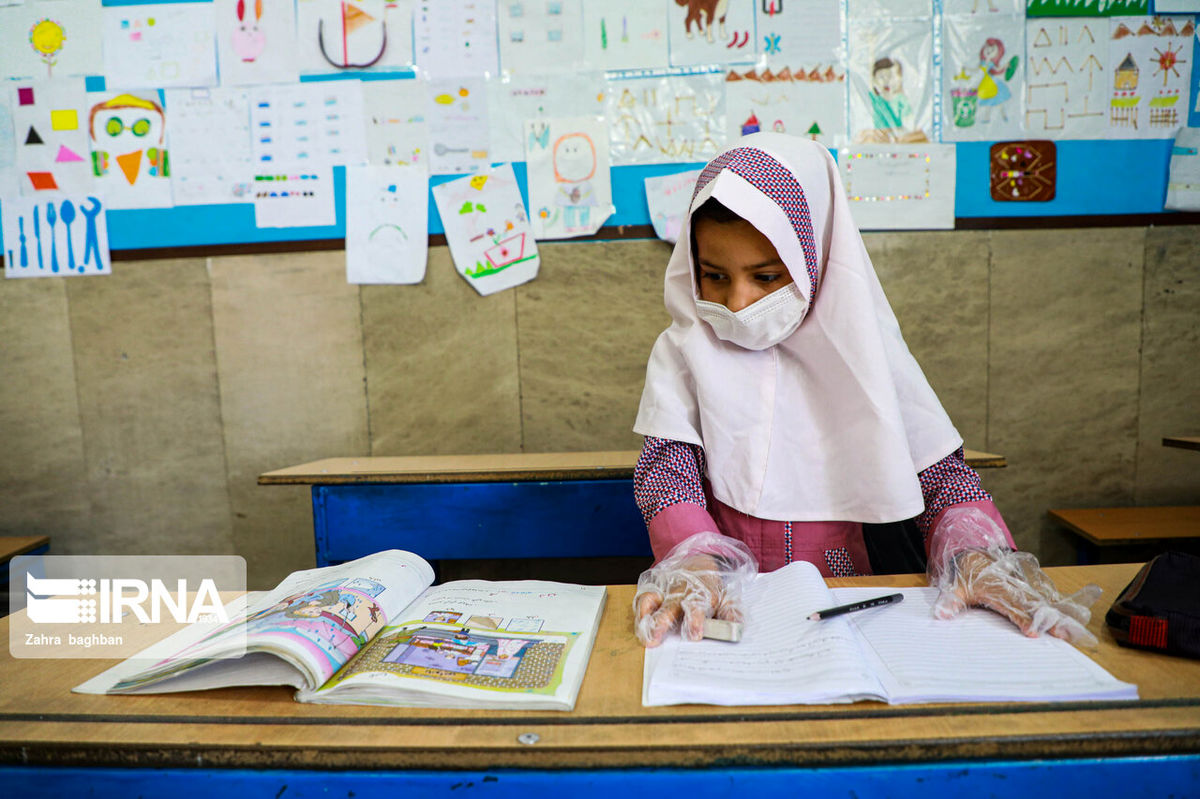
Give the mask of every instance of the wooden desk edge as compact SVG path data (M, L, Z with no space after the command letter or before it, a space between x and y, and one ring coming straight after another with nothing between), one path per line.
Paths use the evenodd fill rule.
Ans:
M1163 446L1186 449L1196 450L1200 450L1200 437L1190 436L1172 436L1170 437L1163 437L1162 442Z
M1070 514L1077 512L1092 513L1106 511L1126 511L1144 507L1148 509L1160 509L1164 511L1176 511L1193 509L1198 506L1129 506L1131 507L1093 508L1070 508L1048 509L1047 514L1053 520L1096 546L1113 546L1140 545L1175 540L1186 540L1195 536L1173 534L1157 536L1153 535L1117 538L1111 537L1098 537L1075 521Z
M371 463L408 460L402 457L386 458L366 456L358 458L329 458L263 473L257 479L258 485L302 485L395 484L548 481L624 479L632 478L639 451L633 450L627 452L563 453L563 460L575 462L534 466L529 463L530 456L544 458L552 454L512 453L512 463L498 466L470 465L472 458L496 456L449 456L446 460L462 460L462 466L430 466L406 469L372 469ZM1007 462L1003 455L965 449L966 463L974 468L1006 468ZM588 455L603 456L604 460L618 460L622 462L586 465ZM349 460L365 464L360 469L347 469L344 464ZM435 457L417 456L429 464L435 463Z
M44 536L0 536L0 559L6 561L18 556L32 551L49 544L50 537ZM10 542L15 542L10 550L9 547Z

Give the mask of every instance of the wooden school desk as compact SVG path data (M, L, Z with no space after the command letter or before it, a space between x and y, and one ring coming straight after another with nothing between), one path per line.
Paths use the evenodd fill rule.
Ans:
M50 537L43 535L32 536L0 536L0 615L6 614L8 610L10 573L10 564L13 558L22 555L32 556L46 554L49 549Z
M331 458L264 473L257 479L260 485L311 485L317 566L336 564L392 547L413 551L430 560L450 559L537 558L650 556L643 520L634 500L631 482L639 451L627 451L438 456ZM966 461L976 468L1000 468L1007 465L1003 456L966 450Z
M1163 446L1196 450L1200 450L1200 437L1188 436L1163 437Z
M1047 514L1055 521L1080 537L1077 553L1078 562L1082 564L1099 562L1106 549L1120 551L1136 549L1149 557L1148 550L1152 548L1188 547L1200 540L1200 506L1139 506L1133 507L1050 509Z
M958 796L1137 797L1188 796L1200 791L1200 662L1118 647L1102 627L1103 610L1134 575L1138 564L1049 569L1060 589L1070 592L1093 580L1105 589L1090 629L1102 638L1095 659L1120 679L1138 682L1141 697L1135 701L1051 703L995 703L889 706L873 702L824 706L643 708L640 703L642 651L631 633L633 586L613 586L574 712L481 711L308 705L294 702L289 687L260 687L141 697L73 695L68 690L114 661L0 659L0 783L6 795L214 797L410 796L443 795L523 798L539 790L572 797L661 796L700 799L786 790L789 796ZM833 585L916 586L917 575L832 580Z

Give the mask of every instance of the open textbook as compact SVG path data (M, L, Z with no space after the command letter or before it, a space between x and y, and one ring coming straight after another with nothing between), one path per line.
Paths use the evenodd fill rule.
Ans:
M744 596L747 620L740 644L715 641L683 642L676 636L644 654L643 705L650 706L695 703L722 705L820 704L875 699L893 704L966 701L1054 701L1137 698L1137 686L1119 681L1071 644L1048 636L1028 638L1006 619L987 610L970 609L951 620L935 620L931 609L938 590L930 588L828 588L815 566L799 561L777 571L759 575ZM905 595L902 602L820 621L809 621L811 612L899 591Z
M456 581L434 587L431 565L412 553L392 549L336 566L295 572L270 591L245 600L228 625L187 628L73 689L82 693L160 693L248 685L293 685L299 702L476 708L572 709L585 672L605 598L605 587L537 581ZM245 654L231 658L227 654L244 644Z

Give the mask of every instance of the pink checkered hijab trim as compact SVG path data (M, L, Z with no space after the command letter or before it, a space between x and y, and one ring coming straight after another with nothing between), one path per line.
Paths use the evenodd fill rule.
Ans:
M767 152L754 147L738 147L723 153L708 164L699 175L693 195L693 209L697 195L724 170L740 176L774 202L787 217L800 243L803 252L810 290L808 294L810 302L815 298L818 282L818 258L814 232L808 204L803 189L792 173Z

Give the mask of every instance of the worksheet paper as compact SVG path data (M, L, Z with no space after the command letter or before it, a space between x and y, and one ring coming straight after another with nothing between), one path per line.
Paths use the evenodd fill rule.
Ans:
M7 103L12 112L12 124L14 169L21 194L31 194L43 191L60 191L70 193L83 193L95 190L89 143L88 97L83 78L32 81L9 81L5 91Z
M594 234L615 211L612 201L608 133L604 119L590 116L531 120L526 123L526 161L532 225L535 239L560 239Z
M301 72L308 74L335 73L347 71L410 69L413 63L412 22L415 0L297 0L294 43Z
M701 170L695 169L668 175L644 178L644 182L649 213L656 236L660 239L673 244L678 240L690 203Z
M421 73L432 78L472 76L496 76L498 69L496 5L492 0L417 0L413 23L416 65Z
M757 25L762 55L766 66L775 71L786 68L796 71L800 66L833 65L843 72L846 57L842 41L842 18L839 0L808 0L804 2L785 2L781 0L762 0L758 13Z
M0 74L7 78L44 80L97 74L102 60L101 27L101 4L95 0L25 0L24 4L0 8Z
M346 168L346 258L347 282L354 284L414 284L422 281L426 272L428 243L428 173L420 166L403 168L361 165Z
M485 296L530 281L536 277L540 263L538 251L511 164L504 163L469 177L464 177L434 186L433 193L456 270L480 294Z
M1110 79L1109 138L1126 139L1173 138L1180 127L1186 125L1191 78L1194 24L1191 16L1163 16L1159 17L1114 17L1110 19L1109 54L1108 64Z
M217 82L214 3L209 2L114 6L103 8L104 70L106 85L134 88L215 86Z
M583 3L583 30L585 59L588 67L604 70L653 69L668 67L669 63L667 33L667 5L639 0L608 0L601 2L591 1Z
M104 202L95 196L47 192L31 197L6 197L0 206L2 223L6 278L53 277L111 274L111 267Z
M250 112L253 158L257 165L276 163L291 164L344 165L367 162L362 85L359 80L329 80L295 84L253 87L250 94Z
M846 143L846 83L844 71L831 65L818 65L807 71L784 68L774 73L769 69L762 72L750 71L743 73L732 71L726 76L726 143L731 144L739 137L760 131L771 131L806 137L834 148Z
M222 86L241 86L271 83L295 83L299 76L296 55L296 29L294 8L291 2L271 2L267 0L213 0L217 35L219 79Z
M259 165L254 177L253 196L256 226L260 228L275 228L329 226L336 224L336 210L332 166L327 164L310 163L301 165L287 165L277 164Z
M514 74L543 73L548 71L572 72L582 67L584 57L582 0L500 0L497 6L500 71Z
M84 118L90 120L91 159L95 173L95 190L105 202L108 209L126 209L168 207L172 206L172 196L168 147L168 117L155 90L137 90L125 91L116 88L103 92L87 92L89 110Z
M171 118L170 157L172 196L175 205L195 205L251 202L254 163L251 147L248 89L216 87L195 89L168 89L164 91L166 107Z
M611 154L615 165L655 163L701 162L709 160L722 150L725 134L724 72L691 75L630 78L610 81L607 99L607 117L610 128Z
M429 95L427 117L431 142L430 168L431 174L458 174L471 173L487 168L490 158L489 112L484 78L442 78L431 80L428 85Z
M878 230L899 229L949 229L954 227L956 165L955 144L924 144L862 147L844 149L839 153L838 164L853 219L860 229Z
M430 134L426 118L429 87L425 81L419 79L366 81L362 83L368 162L375 165L390 166L419 166L427 171L429 166Z
M1026 91L1024 116L1025 130L1033 137L1061 140L1105 138L1108 128L1108 105L1112 90L1107 68L1109 23L1107 19L1043 17L1026 19Z
M603 72L581 72L572 74L563 73L516 75L506 75L500 79L487 82L491 158L493 162L525 160L524 126L527 120L552 117L603 116L605 111L606 85Z
M937 589L827 588L815 566L801 561L760 576L745 592L746 620L742 640L736 644L707 640L686 643L673 634L659 647L645 650L643 706L695 703L731 705L819 704L874 700L897 704L964 701L1069 701L1137 699L1137 685L1121 682L1067 642L1048 636L1027 638L1008 620L986 609L969 609L951 620L936 620L931 613ZM901 602L818 622L806 618L813 611L896 592L904 594Z

